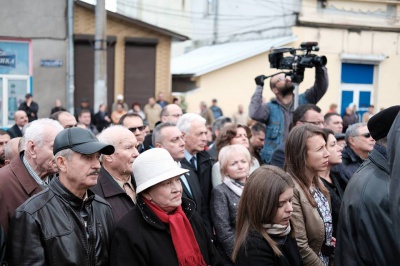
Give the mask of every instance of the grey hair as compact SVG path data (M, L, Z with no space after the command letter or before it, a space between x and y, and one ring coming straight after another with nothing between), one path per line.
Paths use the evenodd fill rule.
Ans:
M40 147L42 147L44 138L49 129L50 128L55 129L58 133L63 130L63 128L59 122L49 118L43 118L34 121L30 123L28 127L25 129L24 138L24 144L25 148L26 146L29 141L33 141L34 143Z
M216 118L212 125L212 133L215 137L215 132L218 130L220 130L224 127L226 123L232 123L232 119L228 117L224 116L223 116Z
M177 126L180 131L186 134L189 133L191 126L194 121L198 121L202 123L206 124L206 119L199 115L200 114L191 113L187 113L183 115L179 118L179 119L176 126Z
M219 153L218 160L220 164L220 169L221 177L222 179L225 175L225 171L227 167L228 161L228 157L232 154L241 154L245 155L245 157L249 164L249 170L252 162L252 158L248 149L244 146L240 144L232 144L234 145L230 145L223 147Z
M152 133L152 144L154 148L156 143L160 143L162 140L161 132L163 128L171 127L175 127L177 126L173 123L169 122L163 122L165 123L161 123L155 127Z
M367 123L357 123L348 127L346 131L345 140L347 145L349 145L349 138L351 137L355 137L359 135L359 128L366 126L367 126Z
M63 157L67 159L68 161L71 160L75 152L71 149L66 149L59 151L54 155L55 159L57 159L57 157Z

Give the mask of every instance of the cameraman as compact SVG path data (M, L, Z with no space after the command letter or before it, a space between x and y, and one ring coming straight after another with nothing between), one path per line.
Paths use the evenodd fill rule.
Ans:
M251 99L249 107L249 116L255 120L266 124L265 139L264 146L261 152L261 160L268 165L271 161L272 154L276 147L287 138L294 109L294 91L295 87L290 78L283 73L271 77L270 82L270 87L275 96L270 102L262 103L262 96L265 76L262 75L254 78L257 85L256 90ZM315 68L315 84L305 92L299 95L298 106L308 103L316 104L323 96L327 90L328 86L328 76L326 67L318 65ZM314 121L306 121L311 123Z

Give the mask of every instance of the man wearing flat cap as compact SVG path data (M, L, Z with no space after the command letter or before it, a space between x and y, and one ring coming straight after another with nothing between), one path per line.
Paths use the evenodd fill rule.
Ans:
M59 176L51 181L48 189L32 197L19 207L11 221L9 230L6 257L8 265L109 265L109 250L114 221L110 205L103 199L95 195L88 189L97 183L100 166L99 160L100 154L111 155L114 151L114 147L100 142L92 133L84 129L75 127L62 130L55 138L53 152L59 172Z
M399 261L396 258L399 252L396 247L394 228L389 207L390 203L389 199L390 171L387 154L387 147L393 145L388 140L387 135L396 117L400 110L400 104L386 109L371 117L368 123L368 129L371 135L376 141L374 148L369 154L368 158L355 173L350 180L347 186L344 194L340 211L335 256L335 265L398 265Z

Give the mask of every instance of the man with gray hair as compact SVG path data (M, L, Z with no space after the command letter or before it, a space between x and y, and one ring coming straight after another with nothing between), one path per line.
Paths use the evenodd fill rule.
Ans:
M174 123L169 122L165 122L160 124L156 126L153 132L153 147L158 148L164 148L170 153L172 158L181 166L180 162L185 156L185 143L183 133L178 129ZM199 181L196 176L185 173L181 177L183 191L182 196L188 198L192 200L196 203L196 209L201 216L202 202L202 195L200 187Z
M206 211L206 219L203 219L211 235L211 226L207 226L207 225L211 225L210 212L210 201L212 186L211 178L213 162L211 157L204 149L207 143L207 136L206 120L198 114L192 113L185 113L178 121L177 127L184 134L185 142L185 146L184 157L181 161L181 167L189 170L189 175L194 177L198 180L202 194L204 207Z
M16 209L29 198L33 195L38 193L48 186L49 178L58 172L52 152L54 140L57 134L63 129L59 122L48 118L34 120L26 130L24 136L24 143L25 149L24 153L16 157L7 165L0 170L0 222L7 233L9 222Z
M342 152L342 163L344 167L344 172L346 180L344 180L348 182L353 175L363 162L365 160L368 158L368 154L374 149L375 141L372 137L369 131L366 123L357 123L352 125L346 130L346 134L345 138L347 145Z
M133 174L132 164L139 154L136 148L137 144L136 138L133 133L122 125L116 125L105 128L98 137L100 142L114 146L115 152L110 155L102 155L101 157L102 167L101 167L97 184L90 189L96 194L107 200L111 205L115 220L117 222L134 207L136 200L136 185Z
M62 130L56 137L52 149L59 172L59 176L52 179L47 189L29 199L17 209L10 223L6 254L8 265L93 265L104 266L109 265L109 255L112 234L114 227L114 220L110 205L103 199L88 189L97 183L100 166L99 158L101 154L111 155L114 151L114 146L99 142L93 133L85 129L75 127Z

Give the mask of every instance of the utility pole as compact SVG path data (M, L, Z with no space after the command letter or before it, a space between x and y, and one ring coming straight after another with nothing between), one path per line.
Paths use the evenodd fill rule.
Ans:
M72 114L74 114L74 93L75 89L74 82L74 43L73 39L74 27L74 0L68 0L68 72L67 87L66 104L67 110Z
M214 0L214 16L213 33L213 40L212 45L217 44L218 36L218 26L219 8L219 0Z
M101 103L107 104L107 51L106 28L106 17L105 0L97 0L95 11L95 48L94 87L94 110L98 110L97 109Z

